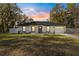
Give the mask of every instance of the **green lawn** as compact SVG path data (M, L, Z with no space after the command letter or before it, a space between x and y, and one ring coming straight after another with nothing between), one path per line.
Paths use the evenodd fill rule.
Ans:
M47 56L45 55L51 55L51 56L55 55L59 55L57 56L62 55L66 56L70 55L68 56L74 55L79 56L79 39L75 39L61 35L53 34L0 34L0 55L29 55L27 56L32 55L41 55L39 56L43 55Z
M6 37L28 37L39 38L43 38L41 37L45 38L44 37L50 38L51 37L64 38L70 38L63 35L55 34L0 34L0 38L1 36Z

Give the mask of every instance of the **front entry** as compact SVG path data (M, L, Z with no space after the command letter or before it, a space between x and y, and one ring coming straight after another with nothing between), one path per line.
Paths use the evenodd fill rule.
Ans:
M42 26L38 26L38 33L42 33Z

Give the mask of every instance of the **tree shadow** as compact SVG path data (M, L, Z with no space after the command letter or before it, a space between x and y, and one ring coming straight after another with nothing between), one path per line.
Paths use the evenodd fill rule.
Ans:
M16 40L0 40L0 55L6 56L4 55L8 56L12 56L10 55L17 56L21 56L19 55L24 56L68 56L69 54L69 56L73 55L77 55L75 56L79 55L79 51L77 50L79 50L79 46L72 45L75 44L79 44L77 43L76 43L72 41L72 42L68 40L66 40L60 39L63 43L64 42L62 45L60 41L60 43L54 43L56 42L52 43L48 42L52 40L53 41L59 41L59 39L58 38L32 38L24 37L26 38L23 37L21 38L16 38Z

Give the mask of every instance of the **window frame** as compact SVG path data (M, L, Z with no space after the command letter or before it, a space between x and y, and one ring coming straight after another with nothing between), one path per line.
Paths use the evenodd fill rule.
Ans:
M35 32L36 31L36 27L35 26L31 26L31 32Z
M26 31L26 27L24 25L22 28L22 31L26 32L24 31Z
M50 26L46 26L46 32L50 32Z

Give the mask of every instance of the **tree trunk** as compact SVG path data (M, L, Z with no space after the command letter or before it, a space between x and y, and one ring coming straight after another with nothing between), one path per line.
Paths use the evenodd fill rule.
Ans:
M6 31L6 23L4 19L2 21L2 27L4 34Z

